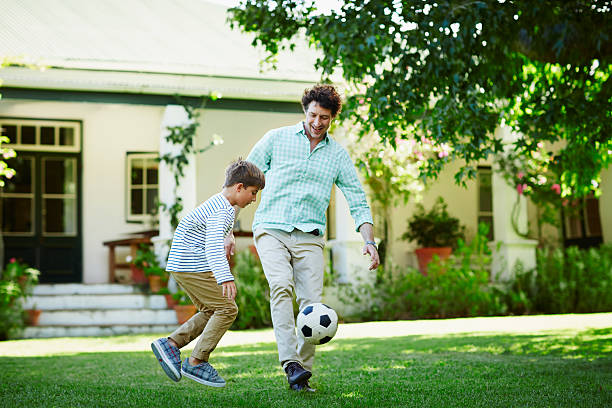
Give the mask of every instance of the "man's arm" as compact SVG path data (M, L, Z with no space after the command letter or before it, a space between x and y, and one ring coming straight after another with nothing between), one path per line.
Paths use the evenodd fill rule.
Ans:
M371 263L369 267L369 271L375 269L380 265L380 260L375 241L374 242L373 225L369 223L364 223L359 227L359 231L363 237L365 244L362 252L364 255L368 253L371 257Z

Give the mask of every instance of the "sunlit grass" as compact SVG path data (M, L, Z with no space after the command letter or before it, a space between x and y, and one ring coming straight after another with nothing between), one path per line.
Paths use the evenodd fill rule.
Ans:
M345 335L363 326L354 325L330 343L318 349L316 369L310 384L319 390L315 395L297 394L289 391L277 358L274 342L257 343L253 340L269 338L271 331L229 333L226 342L214 352L211 362L229 383L225 389L213 389L185 379L176 384L165 377L148 346L157 335L120 336L104 338L83 338L9 341L0 343L0 406L11 406L172 407L374 407L437 406L441 407L576 406L603 407L612 406L612 327L590 328L582 327L528 332L421 334L392 336L392 331L380 338L371 338L372 332L364 332L364 337ZM396 333L405 333L410 322L396 322ZM383 322L378 328L392 328L392 322ZM183 350L183 357L189 356L190 346Z

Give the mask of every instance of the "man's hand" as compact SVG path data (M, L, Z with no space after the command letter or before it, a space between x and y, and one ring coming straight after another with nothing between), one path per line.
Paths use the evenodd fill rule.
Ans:
M224 247L227 258L229 262L231 256L234 255L235 247L235 238L233 232L230 232L224 241Z
M222 283L222 293L224 297L225 295L228 299L233 300L235 299L237 293L237 289L235 285L234 281L228 281Z
M377 249L374 245L370 244L366 244L363 248L363 254L369 254L371 257L371 263L369 267L369 270L373 270L377 268L380 264L380 260L379 255Z

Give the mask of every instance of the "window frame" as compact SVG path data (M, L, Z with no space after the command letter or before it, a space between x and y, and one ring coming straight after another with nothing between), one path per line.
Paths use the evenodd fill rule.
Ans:
M491 166L478 166L477 171L477 213L476 215L477 227L480 222L481 217L490 217L491 221L489 235L488 237L491 242L495 240L494 222L493 199L494 190L493 187L493 171ZM481 174L487 174L490 176L491 194L491 211L483 211L481 208Z
M147 190L153 188L157 189L157 200L159 203L159 152L150 151L148 152L126 152L125 179L125 218L127 223L139 223L141 224L158 220L159 211L156 211L153 215L146 212L146 204ZM143 184L141 185L143 190L143 214L131 214L132 204L132 190L133 188L131 175L132 169L132 164L134 160L145 160L145 167L149 160L158 162L157 171L158 169L157 184L146 184L146 171L143 172Z

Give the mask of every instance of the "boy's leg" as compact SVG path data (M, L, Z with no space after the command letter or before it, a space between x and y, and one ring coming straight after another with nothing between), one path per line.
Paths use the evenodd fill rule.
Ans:
M190 330L187 330L188 336L192 336L197 328L202 328L200 337L195 346L191 356L202 361L207 362L210 354L216 347L221 338L229 328L237 316L238 310L235 301L223 296L221 285L217 284L212 272L204 272L200 273L174 273L175 278L196 305L200 311L197 315L202 314L207 316L205 325L201 327L201 320L196 320Z
M295 282L296 300L301 311L308 304L321 302L323 289L324 261L323 251L324 241L322 237L315 236L311 234L294 231L295 239L296 243L293 248L293 274ZM298 336L297 354L304 367L311 372L313 367L315 351L315 346L304 342L302 337Z

